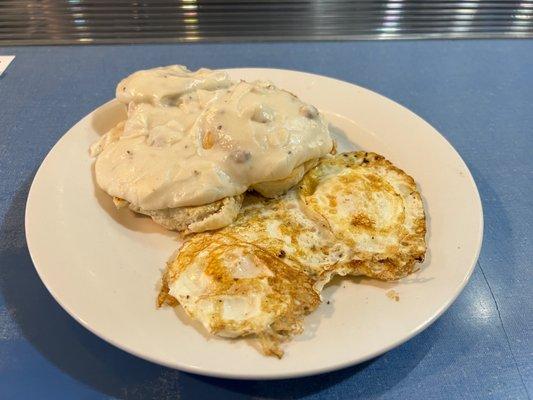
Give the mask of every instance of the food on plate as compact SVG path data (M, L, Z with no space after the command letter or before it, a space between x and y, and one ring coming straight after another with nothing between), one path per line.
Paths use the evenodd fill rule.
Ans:
M192 72L181 66L167 66L134 73L117 84L116 99L127 106L127 118L104 135L91 147L96 183L111 196L117 208L127 207L135 212L149 216L167 229L185 232L185 242L164 273L158 301L159 305L181 306L189 317L200 322L210 333L227 338L252 337L257 339L263 354L282 357L282 344L303 330L304 317L320 305L322 288L336 275L360 275L386 280L395 280L410 274L424 258L426 229L423 203L412 178L380 155L360 151L337 154L326 120L314 106L304 103L293 94L262 81L232 81L226 73L202 69Z
M318 307L320 291L334 275L360 275L387 280L399 279L414 271L416 263L423 261L426 249L425 238L426 227L423 204L413 179L381 156L360 151L323 157L305 175L300 183L284 195L274 199L247 197L235 222L215 232L190 235L175 259L167 265L159 298L159 304L181 305L189 316L200 321L209 332L222 336L235 337L253 335L259 338L263 353L280 357L283 353L280 344L301 331L303 316ZM281 296L282 292L292 298L293 303ZM280 325L281 321L290 322L290 326Z
M105 134L91 148L91 153L96 159L94 167L96 183L113 198L117 207L126 206L136 212L147 215L168 229L195 232L217 229L227 225L236 218L242 203L243 194L251 188L268 197L278 196L289 190L318 159L331 151L333 146L327 122L314 106L305 103L292 94L266 82L233 82L225 72L202 69L193 72L177 65L136 72L119 83L116 92L116 99L127 106L127 119Z

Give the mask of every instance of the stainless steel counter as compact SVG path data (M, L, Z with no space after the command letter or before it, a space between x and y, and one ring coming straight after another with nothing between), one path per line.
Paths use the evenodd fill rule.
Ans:
M248 1L244 0L161 0L157 1L113 0L45 0L41 1L1 0L0 5L0 45L33 44L129 43L264 40L331 40L364 39L465 38L515 38L533 37L533 1L502 1L480 0L476 1L364 0L355 1L337 0Z

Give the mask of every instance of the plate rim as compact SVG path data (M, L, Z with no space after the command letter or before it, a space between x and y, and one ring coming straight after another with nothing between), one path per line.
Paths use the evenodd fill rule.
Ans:
M466 177L473 189L474 201L478 207L479 232L476 241L476 251L467 272L455 291L454 295L448 298L431 317L422 322L408 334L386 346L364 356L330 365L324 367L318 366L295 372L270 373L258 372L237 373L206 370L202 367L178 362L170 362L142 353L131 346L125 345L106 335L85 321L60 298L43 275L36 262L37 255L32 250L31 230L29 226L29 211L36 183L55 149L64 141L74 127L96 111L117 101L112 99L95 108L81 118L65 132L46 154L33 178L26 200L24 228L27 247L34 267L41 281L54 299L71 317L86 329L108 343L128 353L147 361L173 369L205 376L228 379L261 380L290 379L322 374L339 370L359 364L379 356L405 343L426 329L442 316L455 301L462 292L469 281L477 265L483 242L484 228L484 219L483 206L477 185L467 164L448 139L423 118L403 105L377 92L353 83L324 75L316 74L303 71L275 68L245 67L237 68L226 68L217 70L238 72L247 70L264 71L276 71L280 73L296 73L315 78L331 80L339 84L348 85L378 97L390 103L429 127L431 135L443 141L447 148L457 159L467 173Z

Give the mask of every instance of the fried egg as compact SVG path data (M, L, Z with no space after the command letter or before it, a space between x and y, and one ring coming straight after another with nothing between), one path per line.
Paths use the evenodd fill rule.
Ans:
M303 317L315 309L319 303L319 296L313 288L313 280L300 270L288 265L272 254L254 245L240 241L230 236L223 236L219 234L198 234L186 243L174 260L169 264L163 279L163 285L158 303L180 304L190 317L201 322L210 333L229 338L253 335L258 338L263 354L281 357L283 353L279 344L302 330Z
M212 333L227 337L254 335L262 339L264 353L280 356L282 352L279 344L302 330L303 316L318 306L322 289L334 275L360 275L387 280L399 279L412 272L416 263L423 260L425 252L425 219L422 201L412 178L375 153L355 152L325 157L305 175L299 185L277 199L248 197L234 223L219 230L214 234L192 234L175 260L170 263L164 276L160 302L178 302L192 318L199 320Z
M332 233L323 222L309 218L305 209L305 205L300 199L298 190L292 190L284 196L277 199L267 201L255 200L245 205L243 211L233 225L220 230L220 234L236 237L243 241L251 243L276 256L295 268L300 269L314 280L314 286L318 293L334 274L345 275L342 271L343 266L354 259L353 253L347 244L337 240Z
M383 157L374 153L357 152L342 154L332 157L323 158L318 165L305 176L298 189L300 197L312 218L325 224L338 241L348 246L357 257L350 261L349 273L387 280L398 279L412 272L416 262L423 261L426 249L425 238L426 227L423 204L414 180Z

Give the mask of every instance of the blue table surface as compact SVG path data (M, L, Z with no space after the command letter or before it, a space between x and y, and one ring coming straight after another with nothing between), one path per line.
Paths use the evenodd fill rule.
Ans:
M418 41L157 45L0 48L0 54L13 54L17 57L0 79L0 399L140 399L145 398L178 399L231 398L388 399L420 398L429 399L527 399L533 394L533 298L532 294L533 172L533 40L492 40L484 41ZM200 377L155 365L118 350L82 328L57 305L39 280L29 256L24 233L24 209L29 186L40 163L57 140L82 117L113 96L116 83L127 74L138 69L175 63L216 68L252 66L296 69L339 78L368 88L399 102L427 120L451 142L470 167L481 194L485 217L484 243L477 267L468 285L450 309L429 328L400 347L366 363L329 374L287 381L239 381Z

